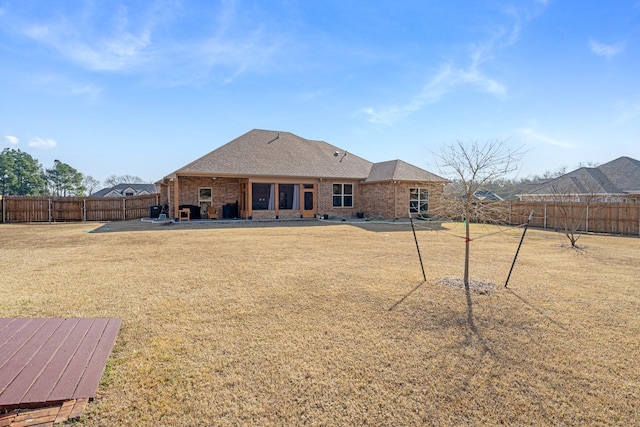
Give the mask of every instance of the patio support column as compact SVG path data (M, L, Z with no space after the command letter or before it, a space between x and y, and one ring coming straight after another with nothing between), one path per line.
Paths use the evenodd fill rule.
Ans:
M253 195L252 197L252 182L249 180L247 184L247 207L246 205L247 214L245 219L251 219L249 218L252 217Z
M275 216L278 217L279 215L279 185L276 181L276 183L274 183L274 204Z
M176 176L177 177L173 180L174 194L174 207L173 218L178 218L179 212L179 190L178 177Z

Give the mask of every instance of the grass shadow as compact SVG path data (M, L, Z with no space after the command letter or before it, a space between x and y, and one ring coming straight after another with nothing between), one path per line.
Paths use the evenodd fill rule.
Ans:
M477 339L478 343L480 343L483 355L487 353L492 354L490 349L486 342L485 338L481 334L476 325L474 320L473 307L473 302L471 296L471 290L468 282L466 280L464 283L464 288L466 304L467 324L470 332L467 336L467 344L470 345L473 343L473 336Z
M412 289L399 300L392 305L388 310L388 311L392 311L399 305L403 302L412 294L416 291L423 285L427 282L423 280L416 286Z
M510 288L506 288L506 292L507 291L519 300L528 307L539 314L546 319L551 323L557 326L565 331L569 330L563 325L557 321L552 318L539 308L535 306L530 302L521 296L516 293L515 291Z

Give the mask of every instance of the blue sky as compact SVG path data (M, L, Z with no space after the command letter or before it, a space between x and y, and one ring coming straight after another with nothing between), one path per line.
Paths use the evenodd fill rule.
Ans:
M0 0L0 148L11 147L28 152L48 168L56 158L101 181L110 175L130 174L152 182L254 128L288 131L305 138L323 140L374 162L400 159L435 172L435 155L444 143L506 139L507 144L527 150L521 164L520 177L591 162L603 163L623 155L640 159L640 1L562 0L457 0L385 1L323 0L222 1L156 0L124 1L113 0Z

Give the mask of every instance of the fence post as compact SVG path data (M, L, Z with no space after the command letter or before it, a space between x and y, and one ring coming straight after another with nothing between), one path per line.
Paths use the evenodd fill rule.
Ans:
M124 198L122 199L123 203L123 220L126 220L126 199Z
M544 213L543 224L543 228L546 229L547 227L547 205L545 202L544 207Z
M586 209L586 225L585 223L586 229L586 233L590 232L589 231L589 205L587 202Z
M82 212L83 222L86 222L86 198L83 198L83 205Z
M509 202L509 225L512 225L512 202Z
M51 223L53 218L52 219L53 213L52 215L53 207L53 203L51 198L49 198L48 201L48 222Z

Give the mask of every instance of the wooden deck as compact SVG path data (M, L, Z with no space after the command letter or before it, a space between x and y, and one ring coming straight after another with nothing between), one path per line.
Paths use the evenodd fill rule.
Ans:
M33 408L49 406L73 400L90 399L94 397L108 357L115 342L121 323L121 319L93 318L0 318L0 412L21 408Z

